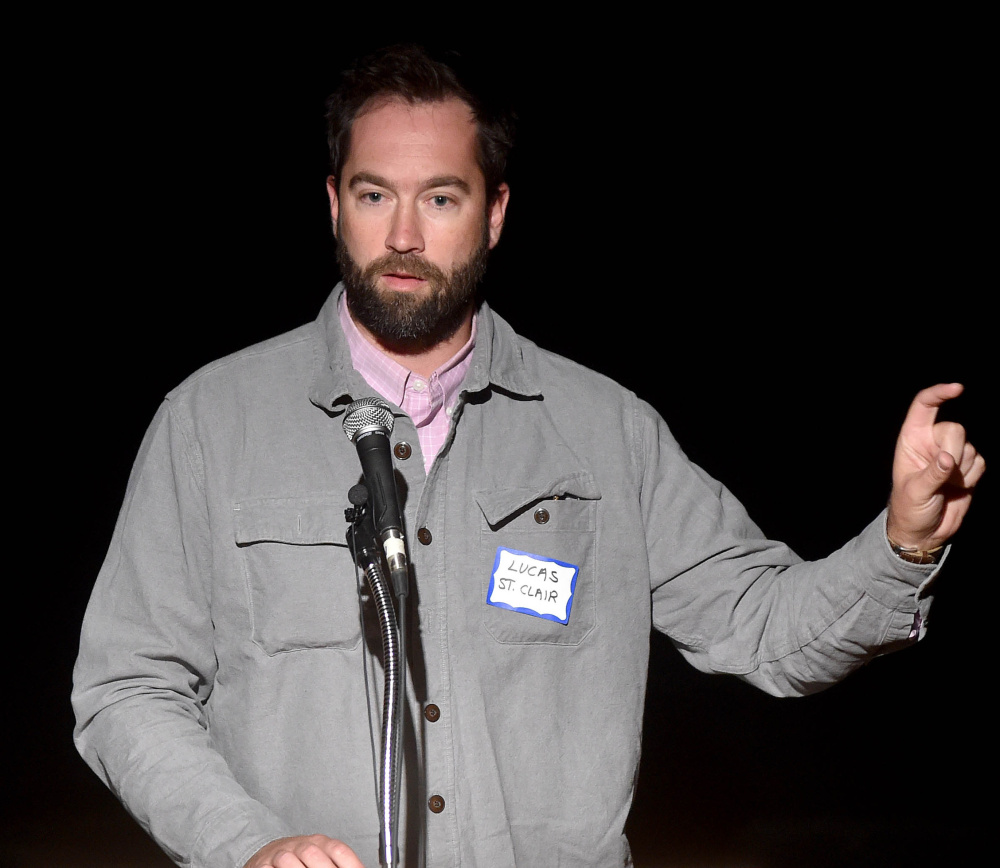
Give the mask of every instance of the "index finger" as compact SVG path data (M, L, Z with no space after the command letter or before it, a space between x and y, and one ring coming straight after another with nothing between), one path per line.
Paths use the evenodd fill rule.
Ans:
M934 425L939 408L948 400L958 397L965 388L961 383L950 383L948 384L938 384L921 390L915 397L909 408L902 428L930 427Z

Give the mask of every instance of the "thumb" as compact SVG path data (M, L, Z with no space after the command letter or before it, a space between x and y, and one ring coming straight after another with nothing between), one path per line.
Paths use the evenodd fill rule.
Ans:
M941 450L938 455L934 465L935 475L939 477L941 482L947 481L954 469L956 464L956 459L947 450Z
M941 450L934 461L928 465L916 480L916 487L923 496L932 497L949 479L956 465L956 460L948 451Z

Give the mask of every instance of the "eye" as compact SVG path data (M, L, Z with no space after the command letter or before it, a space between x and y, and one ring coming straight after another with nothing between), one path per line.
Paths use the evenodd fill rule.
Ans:
M361 194L361 201L368 204L379 204L383 199L383 194L377 191L372 191Z
M445 195L436 195L431 198L432 204L436 207L443 208L451 204L451 198Z

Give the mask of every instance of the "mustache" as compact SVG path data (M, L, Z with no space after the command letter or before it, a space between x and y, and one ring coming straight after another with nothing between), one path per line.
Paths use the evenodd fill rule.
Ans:
M395 251L391 251L386 254L372 261L365 267L363 274L364 280L373 281L378 275L396 272L402 272L424 280L442 282L447 281L447 276L440 268L424 259L418 254L402 254Z

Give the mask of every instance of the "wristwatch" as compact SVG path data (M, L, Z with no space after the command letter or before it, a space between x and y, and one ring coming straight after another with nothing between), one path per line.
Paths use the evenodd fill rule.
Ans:
M944 549L944 545L928 550L921 550L915 547L904 547L896 543L890 538L887 537L888 542L894 554L903 560L915 564L937 564L940 560Z

